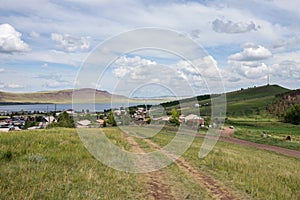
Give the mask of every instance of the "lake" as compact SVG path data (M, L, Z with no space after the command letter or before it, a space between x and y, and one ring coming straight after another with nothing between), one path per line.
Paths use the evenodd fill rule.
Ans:
M88 110L91 112L96 111L101 112L99 111L103 111L106 109L124 107L128 107L128 106L127 104L123 103L124 104L119 104L103 103L98 103L94 104L73 104L75 105L69 104L26 104L6 105L0 105L0 112L9 112L28 111L32 111L30 112L37 111L41 112L54 111L61 111L70 109L74 109L76 111ZM130 103L129 107L130 106L139 105L141 105L141 103ZM149 104L159 104L156 102L146 102Z

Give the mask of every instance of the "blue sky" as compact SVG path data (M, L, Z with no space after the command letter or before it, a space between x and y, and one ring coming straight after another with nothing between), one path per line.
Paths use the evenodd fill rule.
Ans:
M142 1L126 0L122 1L106 0L67 0L63 1L49 0L11 0L0 3L0 91L23 92L68 89L74 87L74 82L82 64L93 49L100 43L113 36L133 29L145 27L155 27L175 30L191 38L204 48L219 68L226 91L266 84L268 75L270 75L271 84L278 84L291 89L299 88L300 78L300 13L298 9L300 5L300 1L288 0L259 0L239 1L235 0L169 1ZM113 93L113 86L123 73L132 73L130 66L138 66L152 63L168 65L164 58L145 53L127 55L108 71L102 85L98 87ZM175 59L168 63L175 66L181 62Z

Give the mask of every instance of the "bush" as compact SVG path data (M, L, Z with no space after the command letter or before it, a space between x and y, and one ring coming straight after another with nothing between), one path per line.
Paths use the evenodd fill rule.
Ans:
M300 104L298 104L294 106L289 108L285 113L284 117L284 121L288 123L293 123L291 124L299 125L300 123Z
M171 114L171 116L169 122L172 124L176 125L176 126L180 125L179 118L179 113L176 109L172 109Z

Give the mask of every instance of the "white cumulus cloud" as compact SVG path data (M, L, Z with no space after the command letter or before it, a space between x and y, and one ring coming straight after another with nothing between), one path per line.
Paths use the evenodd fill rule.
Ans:
M269 67L265 62L268 58L272 57L272 53L266 48L262 46L251 43L246 43L242 46L244 50L240 52L229 56L228 59L228 64L230 64L233 68L235 72L236 72L243 77L245 77L251 79L258 79L264 77L271 72Z
M28 51L29 49L28 45L21 39L22 34L20 32L16 31L14 27L9 24L1 24L0 27L0 52L4 53L8 53L19 52Z
M235 72L236 71L241 75L247 78L252 79L257 79L266 76L270 71L268 66L264 63L257 63L257 65L255 67L251 66L248 65L244 63L245 64L241 64L240 66L235 68Z
M153 65L157 65L157 63L148 59L141 58L140 56L136 56L132 57L123 56L121 57L115 61L115 65L118 66L113 70L113 74L117 77L119 78L123 77L129 73L132 74L133 77L137 75L141 70L141 68Z
M263 60L271 57L272 55L272 54L268 49L264 47L259 45L255 45L250 43L246 43L244 46L244 47L243 51L229 56L228 59L234 61L254 61Z
M86 50L90 48L90 44L89 37L75 37L68 34L64 34L52 33L51 35L51 39L56 42L57 46L60 48L64 49L65 51L72 52L80 50Z
M215 19L212 23L212 27L215 32L220 33L226 33L233 34L240 33L244 33L252 31L257 31L259 27L251 21L250 23L239 22L235 23L232 21L224 21L219 19Z

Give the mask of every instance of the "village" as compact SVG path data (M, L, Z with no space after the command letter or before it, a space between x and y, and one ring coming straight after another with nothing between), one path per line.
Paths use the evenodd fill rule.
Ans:
M71 109L55 112L29 112L23 111L12 113L1 112L0 117L0 132L16 131L23 130L43 129L54 125L58 123L59 117L62 113L66 113L73 121L74 127L79 128L104 128L110 126L132 125L143 126L148 124L155 125L167 124L166 123L172 124L172 116L166 114L162 115L152 114L150 110L148 110L146 106L140 106L133 109L128 109L121 107L117 109L110 110L105 110L102 112L90 113L89 110L83 110L80 112L75 111ZM195 124L196 127L204 127L204 118L194 114L185 115L181 114L178 114L177 121L178 121L177 125L182 124Z

